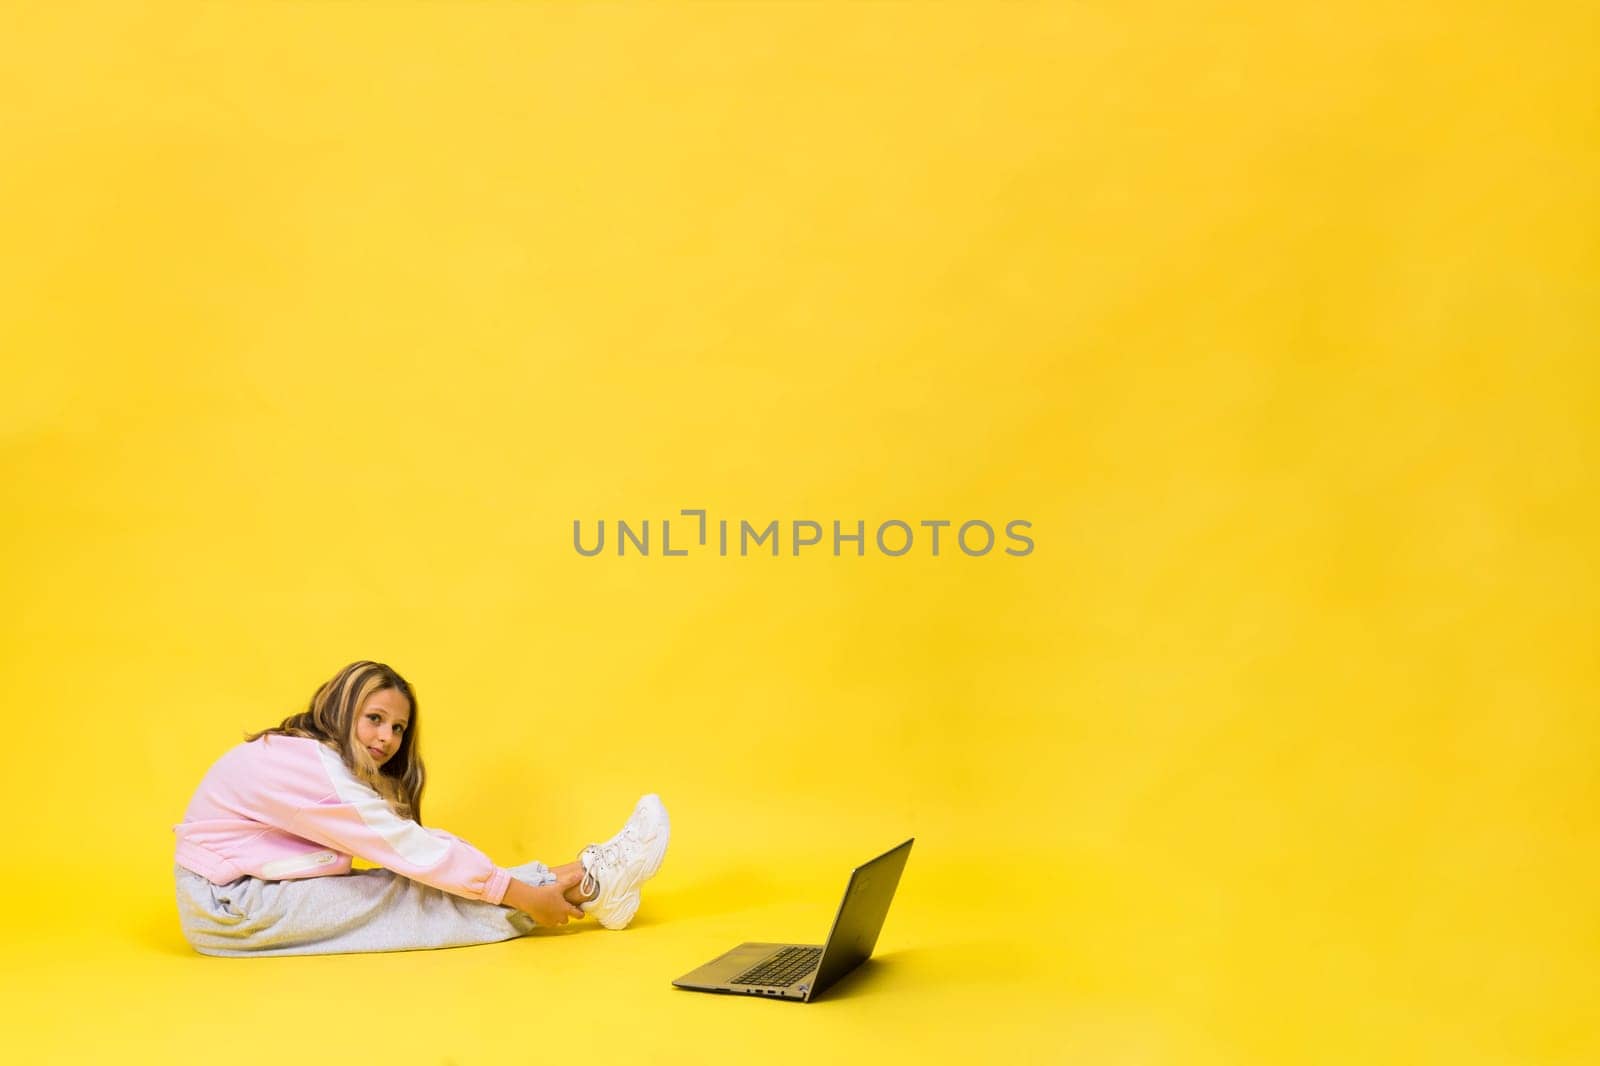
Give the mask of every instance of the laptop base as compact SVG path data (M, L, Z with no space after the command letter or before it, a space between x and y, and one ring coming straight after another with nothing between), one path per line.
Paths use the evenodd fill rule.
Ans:
M793 945L784 943L748 942L734 948L708 963L673 981L674 986L682 989L803 1001L810 998L815 970L796 981L781 987L732 984L731 979L745 972L773 954L787 947L820 947L816 945Z

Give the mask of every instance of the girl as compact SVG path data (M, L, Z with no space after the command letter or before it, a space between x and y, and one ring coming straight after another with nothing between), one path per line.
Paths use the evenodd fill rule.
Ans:
M607 928L621 929L631 921L640 903L640 886L662 863L669 834L669 818L656 795L644 795L623 829L608 841L584 848L576 861L551 869L537 862L502 869L469 843L419 821L425 773L419 750L418 707L413 688L388 665L362 660L351 664L317 689L307 710L253 735L224 754L205 775L176 831L177 902L184 936L199 953L223 956L314 954L446 947L500 941L592 914ZM352 855L383 867L352 873Z

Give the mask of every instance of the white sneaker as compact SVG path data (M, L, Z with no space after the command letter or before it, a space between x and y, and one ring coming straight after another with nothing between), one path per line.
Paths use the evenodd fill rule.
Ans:
M598 919L607 929L622 929L631 922L641 902L640 885L657 872L663 860L670 832L669 817L658 796L648 793L641 798L622 830L607 842L586 846L579 855L585 874L579 889L585 894L595 891L596 897L581 904L580 908Z

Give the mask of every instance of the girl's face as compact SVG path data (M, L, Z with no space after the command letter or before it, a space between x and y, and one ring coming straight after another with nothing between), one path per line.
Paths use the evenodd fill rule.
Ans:
M366 749L380 768L400 749L405 730L409 727L410 701L396 688L384 688L373 692L366 698L356 716L355 731L357 742Z

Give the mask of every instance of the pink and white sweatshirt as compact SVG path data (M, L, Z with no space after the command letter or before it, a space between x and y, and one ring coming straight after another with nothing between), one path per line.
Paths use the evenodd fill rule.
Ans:
M204 776L176 831L176 863L220 885L246 876L276 881L350 873L354 856L455 895L501 905L511 875L470 844L450 834L397 816L378 792L354 776L335 750L311 738L270 735L237 745L222 755Z

